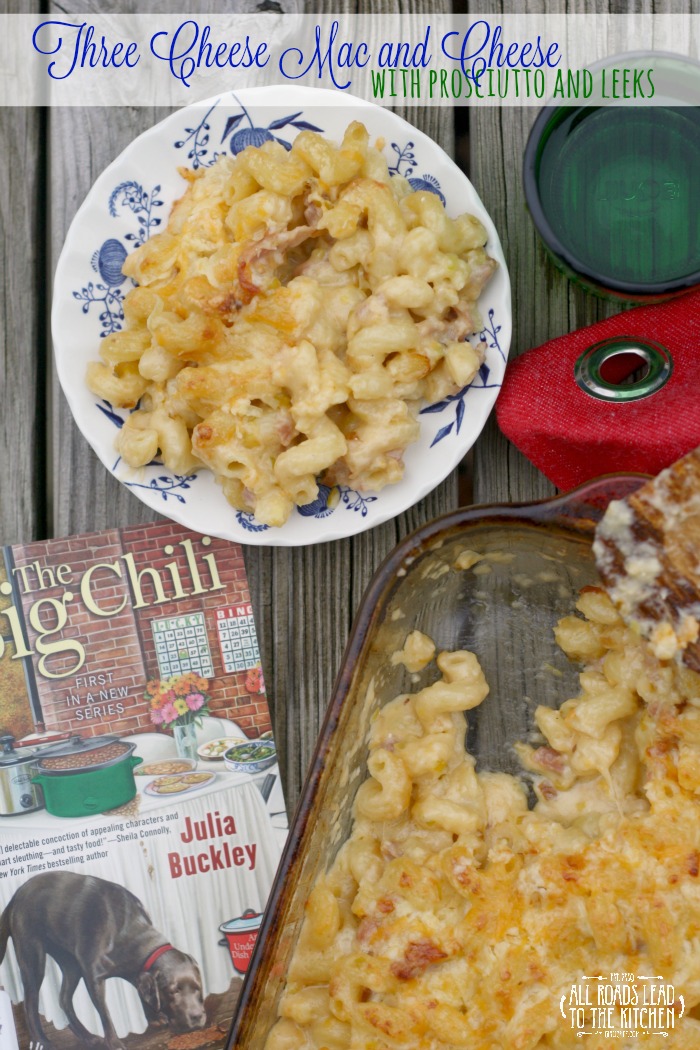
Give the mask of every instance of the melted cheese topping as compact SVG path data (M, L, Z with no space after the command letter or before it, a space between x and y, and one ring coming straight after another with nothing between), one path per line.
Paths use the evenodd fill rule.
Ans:
M649 1036L644 1046L700 1047L700 1024L692 1015L700 1000L700 677L679 665L662 663L646 643L626 627L603 591L586 587L577 606L585 617L567 616L556 629L558 642L572 659L585 661L580 694L557 710L537 709L542 744L518 747L539 801L530 810L522 780L502 773L476 772L474 760L464 749L464 711L483 701L488 689L472 653L441 653L437 661L441 676L432 686L391 701L380 712L370 731L370 778L357 795L353 832L331 868L313 890L267 1050L363 1050L468 1048L472 1050L526 1050L581 1047L581 1040L559 1011L559 1003L585 975L659 974L686 1001L683 1020L676 1016L668 1038ZM603 1037L589 1036L586 1046L597 1048L611 1044ZM617 1037L616 1046L637 1047L637 1039ZM612 1012L620 1020L619 998Z
M124 272L139 285L124 298L125 328L100 341L101 362L90 362L86 378L91 392L117 406L132 409L117 437L118 452L129 466L140 469L159 455L169 470L182 475L205 466L214 473L230 503L268 525L281 526L295 507L326 499L318 484L376 491L403 478L403 450L419 436L418 408L422 401L436 402L470 384L482 363L486 344L474 337L481 325L476 303L497 264L486 252L487 231L473 215L448 216L439 196L391 176L384 156L370 144L366 127L354 121L337 147L311 130L301 130L288 150L273 138L194 171L181 171L190 184L173 209L166 227L137 248L125 261Z

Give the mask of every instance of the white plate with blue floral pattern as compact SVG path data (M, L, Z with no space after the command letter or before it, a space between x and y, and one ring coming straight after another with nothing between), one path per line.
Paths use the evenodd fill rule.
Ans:
M496 399L504 375L511 334L510 283L498 236L487 212L466 176L432 140L390 111L339 92L288 86L242 89L181 109L136 139L97 179L69 229L55 277L52 328L58 375L76 423L107 469L148 506L200 533L251 544L298 546L349 536L391 519L424 498L458 464L480 434ZM170 208L186 188L177 168L208 166L222 153L234 154L273 138L287 147L301 128L312 128L339 142L350 120L360 119L369 129L371 140L382 137L390 171L406 177L414 188L436 192L452 216L468 211L480 218L488 232L487 251L500 265L478 301L484 328L476 335L485 347L485 361L471 385L442 401L422 408L420 438L405 451L405 478L377 493L362 493L343 485L319 487L318 497L308 506L296 508L283 528L270 528L256 521L252 514L231 508L211 473L205 470L185 476L174 475L157 461L136 472L120 460L114 446L115 434L128 413L94 397L83 382L87 363L98 358L99 339L124 326L123 301L132 283L121 274L125 255L166 225Z

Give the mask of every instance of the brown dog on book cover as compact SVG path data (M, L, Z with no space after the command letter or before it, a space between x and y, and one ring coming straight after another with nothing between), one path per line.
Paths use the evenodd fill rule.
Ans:
M205 1027L206 1020L199 967L193 957L173 947L154 926L138 898L123 887L106 880L69 871L54 871L33 876L17 890L0 917L0 963L4 957L8 939L12 937L24 987L24 1005L32 1045L49 1050L51 1045L42 1028L39 1012L39 993L44 976L47 954L54 958L62 973L60 1001L72 1031L85 1045L103 1044L82 1025L73 1008L73 996L82 978L101 1019L107 1050L122 1050L124 1045L118 1037L106 1004L106 980L120 976L137 988L148 1020L164 1022L178 1033Z

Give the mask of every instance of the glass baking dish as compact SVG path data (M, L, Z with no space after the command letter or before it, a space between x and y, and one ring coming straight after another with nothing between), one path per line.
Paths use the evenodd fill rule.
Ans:
M318 875L327 869L350 832L354 796L367 775L367 734L374 712L397 694L422 687L435 677L434 667L411 676L402 664L392 665L389 656L402 647L408 633L417 628L432 637L438 650L467 648L477 654L491 688L484 704L469 713L467 746L480 768L516 773L521 769L512 745L532 735L537 704L556 706L577 692L577 670L556 646L552 629L561 617L572 612L579 589L597 579L591 548L595 525L610 500L625 497L646 479L641 475L612 475L589 483L564 496L528 505L491 505L461 509L428 523L397 546L374 575L359 610L271 894L226 1049L262 1050L272 1024L309 893ZM458 555L467 549L488 557L467 570L454 569Z

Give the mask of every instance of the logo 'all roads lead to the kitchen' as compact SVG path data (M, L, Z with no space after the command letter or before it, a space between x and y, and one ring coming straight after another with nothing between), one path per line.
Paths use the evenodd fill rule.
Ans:
M684 998L662 977L613 972L606 975L584 976L560 997L559 1009L562 1016L578 1036L601 1035L607 1038L635 1038L650 1035L666 1036L683 1016L685 1009Z

